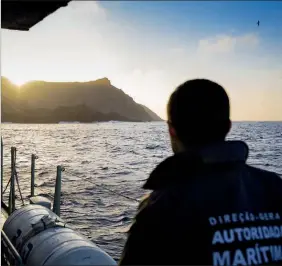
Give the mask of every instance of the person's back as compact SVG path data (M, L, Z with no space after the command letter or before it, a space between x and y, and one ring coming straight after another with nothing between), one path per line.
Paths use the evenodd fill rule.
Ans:
M277 174L249 166L246 162L248 155L248 147L243 141L224 141L231 127L228 96L222 87L217 84L207 80L193 80L180 85L171 96L168 105L168 119L169 131L173 150L175 154L162 162L154 169L145 184L143 189L154 190L141 203L128 237L119 265L190 265L194 264L209 265L241 265L264 264L282 264L282 180Z

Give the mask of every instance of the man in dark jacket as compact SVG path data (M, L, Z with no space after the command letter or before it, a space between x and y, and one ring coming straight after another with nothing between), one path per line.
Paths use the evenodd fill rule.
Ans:
M246 162L248 155L248 147L243 141L226 141L225 138L231 128L229 100L225 91L220 85L208 80L190 80L179 86L170 97L168 105L168 126L174 155L164 160L153 170L143 188L154 191L140 203L138 212L130 229L127 241L119 265L237 265L282 264L282 180L277 174L249 166Z

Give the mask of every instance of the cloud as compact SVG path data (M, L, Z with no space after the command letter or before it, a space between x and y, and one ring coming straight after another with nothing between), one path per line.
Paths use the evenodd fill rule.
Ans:
M219 35L215 37L200 40L198 44L198 50L199 52L210 53L228 53L235 52L235 50L248 49L252 49L258 46L259 42L258 36L252 33L248 34L246 34L241 36Z

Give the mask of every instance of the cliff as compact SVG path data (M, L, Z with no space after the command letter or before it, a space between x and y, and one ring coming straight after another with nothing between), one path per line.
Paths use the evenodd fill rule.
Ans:
M162 121L162 119L155 113L147 107L145 105L141 105L144 109L154 121Z
M33 81L27 83L19 88L11 83L7 78L2 77L2 122L29 123L57 123L61 121L74 121L83 122L108 121L112 120L121 121L134 121L138 122L153 121L161 121L162 119L146 107L137 103L129 96L119 89L113 86L107 78L86 82L55 82Z

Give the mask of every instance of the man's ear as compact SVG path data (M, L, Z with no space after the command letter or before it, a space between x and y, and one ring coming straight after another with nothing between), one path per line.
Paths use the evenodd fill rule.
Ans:
M176 137L176 132L174 128L171 124L171 123L168 122L168 127L170 136L174 138Z

